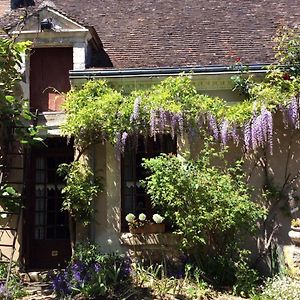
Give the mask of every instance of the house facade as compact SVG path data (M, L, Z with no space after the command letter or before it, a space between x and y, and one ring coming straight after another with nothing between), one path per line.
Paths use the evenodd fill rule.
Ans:
M231 102L239 101L243 97L237 92L232 91L233 83L230 77L238 72L230 67L237 59L242 61L258 79L263 77L266 71L265 67L273 62L272 38L280 26L292 26L299 24L300 16L298 0L273 1L269 0L261 1L186 1L168 0L140 1L103 1L91 0L80 3L74 0L58 1L36 1L2 1L0 5L2 36L15 36L18 41L32 41L31 51L23 58L21 88L23 97L29 100L31 110L38 114L38 124L46 126L42 133L47 145L33 146L17 164L25 168L20 175L25 185L17 186L24 195L24 207L15 256L27 269L57 267L71 256L67 215L61 212L61 190L63 183L56 173L57 166L63 162L70 162L75 154L71 143L61 136L60 126L66 118L61 108L64 97L60 94L70 90L71 86L79 86L91 79L106 79L116 89L127 91L147 88L169 76L176 76L183 72L192 72L192 80L199 92L223 98ZM96 212L91 225L87 228L77 224L77 240L88 238L101 244L104 250L116 249L124 251L137 244L145 243L152 246L164 244L171 247L172 240L163 236L152 235L141 242L128 233L124 224L126 212L138 212L140 206L146 209L149 205L149 201L142 191L138 197L138 158L133 155L117 157L112 145L107 143L96 145L86 153L90 165L101 173L105 190L94 202ZM277 162L285 160L291 138L289 131L282 128L278 120L274 150L275 155L269 157L269 165L278 186L284 181L285 166ZM197 147L193 146L185 139L178 138L175 144L151 145L153 154L167 148L177 152L188 150L197 153ZM290 242L287 235L289 219L279 217L282 227L279 235L280 243L287 246ZM289 168L290 174L297 174L299 151L296 142L291 146L295 154ZM261 176L262 170L258 169L252 178L253 184L259 187L263 184ZM292 138L296 141L300 141L300 136L297 131ZM7 243L12 238L8 235L1 238ZM17 175L13 172L9 175L12 181ZM5 256L7 249L1 249Z

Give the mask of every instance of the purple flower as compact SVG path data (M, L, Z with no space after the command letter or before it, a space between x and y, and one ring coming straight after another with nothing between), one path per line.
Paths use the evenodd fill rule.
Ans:
M134 104L133 113L130 118L130 120L131 122L138 119L139 115L139 111L140 105L142 98L139 96L135 99Z
M273 120L272 113L265 107L263 107L261 111L261 115L263 126L263 133L265 138L265 142L269 144L270 151L271 155L273 151Z
M155 140L156 132L156 115L157 115L155 110L151 110L150 117L150 133L152 137L153 135Z
M164 131L167 121L166 111L164 109L160 108L159 112L160 118L159 117L160 132L162 133Z
M226 145L228 140L228 127L229 125L228 120L224 120L221 125L221 141L223 145Z
M208 126L212 133L215 140L218 141L219 137L219 132L217 123L216 119L213 115L209 114L207 118L208 118Z
M55 276L52 281L52 285L53 289L56 293L57 294L61 296L70 295L72 291L72 288L70 283L68 279L68 275L67 272L62 272Z
M264 127L262 115L258 115L260 116L254 116L252 120L251 133L252 147L254 151L258 146L262 146L264 143L266 139L264 137Z
M125 150L126 141L128 137L128 133L127 132L123 132L121 140L121 150L123 154Z
M236 124L233 124L231 130L231 136L235 144L237 145L239 141L239 136L237 131L237 127Z
M299 126L299 102L297 98L295 97L293 97L289 106L288 107L288 115L289 119L293 126L294 125L298 130Z
M177 119L177 114L173 113L171 116L171 135L173 139L174 139L177 128L178 118Z
M249 120L244 126L244 141L245 147L247 152L249 152L251 148L251 123Z
M84 275L85 271L83 266L82 263L78 262L74 263L71 267L72 275L73 273L73 278L79 283L83 282L84 280Z
M3 299L10 299L12 298L11 295L12 297L11 293L6 287L4 283L1 283L0 286L0 298Z
M130 275L132 271L131 266L131 261L129 259L125 259L122 264L121 266L120 275L121 279L127 279Z
M94 265L94 269L97 274L100 270L101 268L101 265L100 264L96 262Z

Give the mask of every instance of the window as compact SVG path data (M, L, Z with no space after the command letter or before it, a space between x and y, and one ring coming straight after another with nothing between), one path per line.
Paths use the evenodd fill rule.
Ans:
M26 7L30 6L34 6L35 4L34 0L11 0L11 8L14 9Z
M144 189L140 186L140 180L147 178L146 170L141 166L143 158L149 158L157 156L161 153L176 153L176 139L172 139L170 135L166 135L158 136L155 142L153 138L144 139L143 137L139 137L137 142L132 139L128 139L122 161L122 211L121 215L122 221L122 231L128 231L128 226L125 217L128 213L133 213L137 215L140 213L145 213L149 218L154 212L150 200ZM136 151L132 150L136 147Z

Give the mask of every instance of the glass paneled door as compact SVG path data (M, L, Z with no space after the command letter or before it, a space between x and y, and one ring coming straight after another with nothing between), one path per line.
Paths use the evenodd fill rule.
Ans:
M61 192L64 185L63 179L57 173L57 169L60 163L73 161L73 149L71 144L67 144L66 140L61 138L53 138L46 140L47 147L36 147L32 149L30 157L31 175L29 179L28 186L29 186L26 209L28 234L27 243L27 258L26 263L28 268L53 268L63 266L70 257L71 253L68 220L68 214L61 210L62 206L62 196Z

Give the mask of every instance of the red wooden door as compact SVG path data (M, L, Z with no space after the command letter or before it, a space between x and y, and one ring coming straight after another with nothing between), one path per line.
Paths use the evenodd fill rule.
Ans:
M63 99L56 91L61 92L66 92L70 90L69 70L73 69L73 52L72 48L34 48L31 53L30 58L30 107L42 111L60 110L60 105Z
M30 157L30 175L27 186L28 190L25 219L26 229L25 235L27 236L26 251L25 259L27 268L32 269L56 268L64 265L71 257L70 239L68 221L68 213L61 211L62 203L62 198L61 191L64 185L63 179L57 173L57 168L60 163L69 162L73 160L73 149L71 144L67 145L66 140L62 138L52 138L46 140L47 147L43 146L36 147L32 149Z

